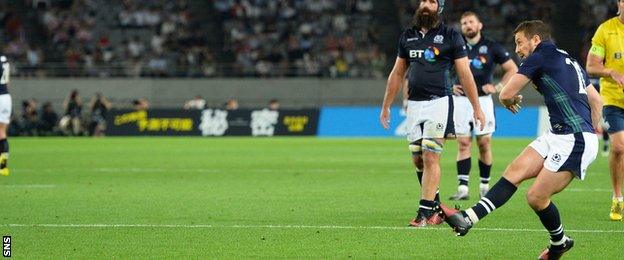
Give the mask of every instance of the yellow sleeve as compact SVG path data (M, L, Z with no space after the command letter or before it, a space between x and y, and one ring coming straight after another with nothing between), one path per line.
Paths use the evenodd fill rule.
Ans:
M605 34L605 30L604 28L605 24L601 24L595 33L593 38L592 39L592 46L589 52L592 54L602 58L604 58L606 54L605 51L606 44L604 34Z

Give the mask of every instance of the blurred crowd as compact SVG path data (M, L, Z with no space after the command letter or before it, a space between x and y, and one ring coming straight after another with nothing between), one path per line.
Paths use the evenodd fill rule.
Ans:
M372 0L352 0L342 1L320 0L279 0L275 1L259 0L216 0L214 4L223 23L226 51L232 53L235 60L233 71L238 75L273 76L291 76L295 75L312 76L350 77L382 77L386 64L386 56L380 51L379 40L372 15L373 5Z
M583 42L581 53L581 57L584 65L588 51L591 47L591 40L599 25L606 20L611 18L617 10L614 0L611 5L606 4L601 0L582 0L581 5L580 24L581 26L578 32L580 38Z
M21 1L0 1L0 19L3 27L0 31L0 51L13 61L13 73L21 76L32 77L55 76L88 77L242 77L288 77L295 76L383 78L392 64L396 37L381 37L378 15L398 15L397 28L408 26L419 0L394 0L388 4L398 9L373 6L381 2L372 0L224 0L202 1L180 0L25 0ZM512 38L508 35L521 20L539 18L551 23L555 9L563 7L555 1L529 0L447 0L447 7L443 18L458 29L461 12L473 9L485 19L485 34L513 49ZM581 0L579 37L585 45L580 52L584 53L597 26L612 14L611 6L600 0Z
M173 1L159 0L152 1L130 0L80 0L46 1L26 1L28 9L20 10L17 6L6 3L0 3L0 9L4 8L4 12L0 12L0 19L5 21L5 33L1 35L4 42L2 51L20 66L14 69L15 73L24 76L66 76L99 77L121 76L134 77L146 76L155 77L212 77L216 71L212 52L205 43L206 33L191 27L189 8L184 0Z

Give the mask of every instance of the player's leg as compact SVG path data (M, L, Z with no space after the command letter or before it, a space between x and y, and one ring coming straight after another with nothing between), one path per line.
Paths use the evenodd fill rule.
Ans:
M472 126L472 118L473 114L472 106L467 98L462 96L453 96L454 105L454 117L455 131L457 135L458 153L457 152L456 162L458 185L457 192L448 199L452 200L465 200L469 199L469 175L471 168L471 156Z
M544 168L540 172L535 181L529 189L526 195L528 203L538 216L541 222L550 235L550 246L542 252L539 259L551 259L559 257L573 246L573 240L565 236L558 209L551 200L551 196L563 190L574 178L574 174L568 171L554 172Z
M9 175L8 161L9 157L9 145L7 137L7 129L10 122L10 118L12 103L11 98L9 94L0 95L0 175L5 176Z
M466 210L465 212L473 224L482 219L489 214L506 203L513 195L516 191L518 186L525 180L536 177L540 170L541 170L544 159L533 147L527 147L506 169L503 175L492 188L476 205Z
M481 131L478 127L476 130L478 149L479 147L479 157L480 187L480 196L483 197L489 190L490 173L493 161L492 156L491 146L492 134L494 133L496 126L493 100L490 95L478 97L485 116L485 124Z
M455 136L453 117L453 100L448 97L444 97L435 100L427 101L423 104L426 104L420 112L423 116L424 120L422 130L422 156L424 172L422 179L421 199L419 205L419 210L416 219L420 226L436 224L442 223L439 210L439 203L435 200L439 185L440 179L440 156L443 149L444 141L445 136Z
M483 135L477 136L477 142L479 150L479 161L480 183L480 196L483 197L489 190L489 185L491 172L492 162L491 140L492 138L490 134Z
M603 144L602 151L602 155L605 157L609 156L609 135L607 131L605 130L603 130L602 134Z
M531 146L525 149L507 168L504 174L488 192L485 196L480 199L478 203L464 211L460 211L451 209L442 205L447 223L454 229L457 234L462 236L466 234L473 225L498 208L504 205L515 193L519 184L528 179L535 178L543 166L544 158L536 149Z
M624 210L624 200L622 194L622 187L624 180L624 109L613 106L605 106L603 109L603 116L608 126L608 130L610 142L609 166L613 191L613 195L609 217L612 220L616 221L623 220Z
M423 187L421 199L434 201L435 197L439 184L441 171L440 166L440 157L443 147L444 143L444 139L425 138L423 141L423 151L422 155L424 170L425 174L423 175L422 184Z
M448 199L452 200L469 200L469 190L468 186L469 182L469 175L471 167L471 136L457 136L458 149L457 160L456 162L458 183L458 191Z
M624 200L622 194L622 186L624 182L624 131L620 131L610 135L611 143L609 158L609 166L611 174L611 178L613 191L612 207L610 213L610 220L624 220L623 216L624 214Z
M425 168L422 153L422 147L424 124L424 119L420 116L424 102L418 101L408 101L406 125L407 129L407 139L409 142L409 147L412 157L412 161L416 169L416 174L422 191L422 182ZM419 203L419 207L415 218L409 222L409 226L419 227L426 226L428 221L434 214L440 220L439 214L431 213L434 210L426 210L431 208L430 206ZM436 208L439 201L439 196L437 192L434 201Z
M552 148L548 155L548 158L544 164L544 167L527 193L527 202L535 211L544 226L550 234L551 238L550 246L542 252L539 259L558 259L562 254L570 249L573 245L573 241L564 235L564 229L557 208L551 200L551 196L563 190L571 181L575 176L580 179L584 179L587 167L595 160L599 149L598 136L592 133L576 133L567 135L553 135L550 140Z
M421 194L421 198L419 202L419 209L416 218L409 224L412 226L422 227L428 225L434 225L441 224L443 221L439 213L439 193L440 167L439 163L444 139L430 139L424 138L422 145L422 159L424 170L424 174L422 177Z
M422 181L424 169L424 165L422 157L422 139L418 140L410 143L409 148L412 155L412 161L414 166L415 166L417 178L418 178L419 185L422 187ZM439 195L439 189L437 189L435 199L436 202L440 202Z

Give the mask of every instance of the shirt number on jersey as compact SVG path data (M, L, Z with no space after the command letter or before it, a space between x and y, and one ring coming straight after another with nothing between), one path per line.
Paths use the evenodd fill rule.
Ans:
M2 64L2 74L0 78L0 84L8 84L9 82L10 66L8 62Z
M570 65L575 69L577 76L579 87L579 93L587 95L586 89L585 88L586 84L580 67L578 63L579 62L574 61L569 58L565 58L566 64Z

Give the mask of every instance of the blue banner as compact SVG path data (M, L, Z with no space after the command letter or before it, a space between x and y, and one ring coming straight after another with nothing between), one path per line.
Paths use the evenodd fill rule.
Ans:
M380 125L379 120L380 107L361 106L359 107L325 107L321 109L318 133L319 136L330 137L380 137L405 136L404 126L405 122L405 114L400 107L392 107L391 112L391 128L387 131ZM497 127L494 136L499 137L535 137L538 133L540 117L539 107L523 107L519 114L514 115L502 107L495 107L496 121Z

